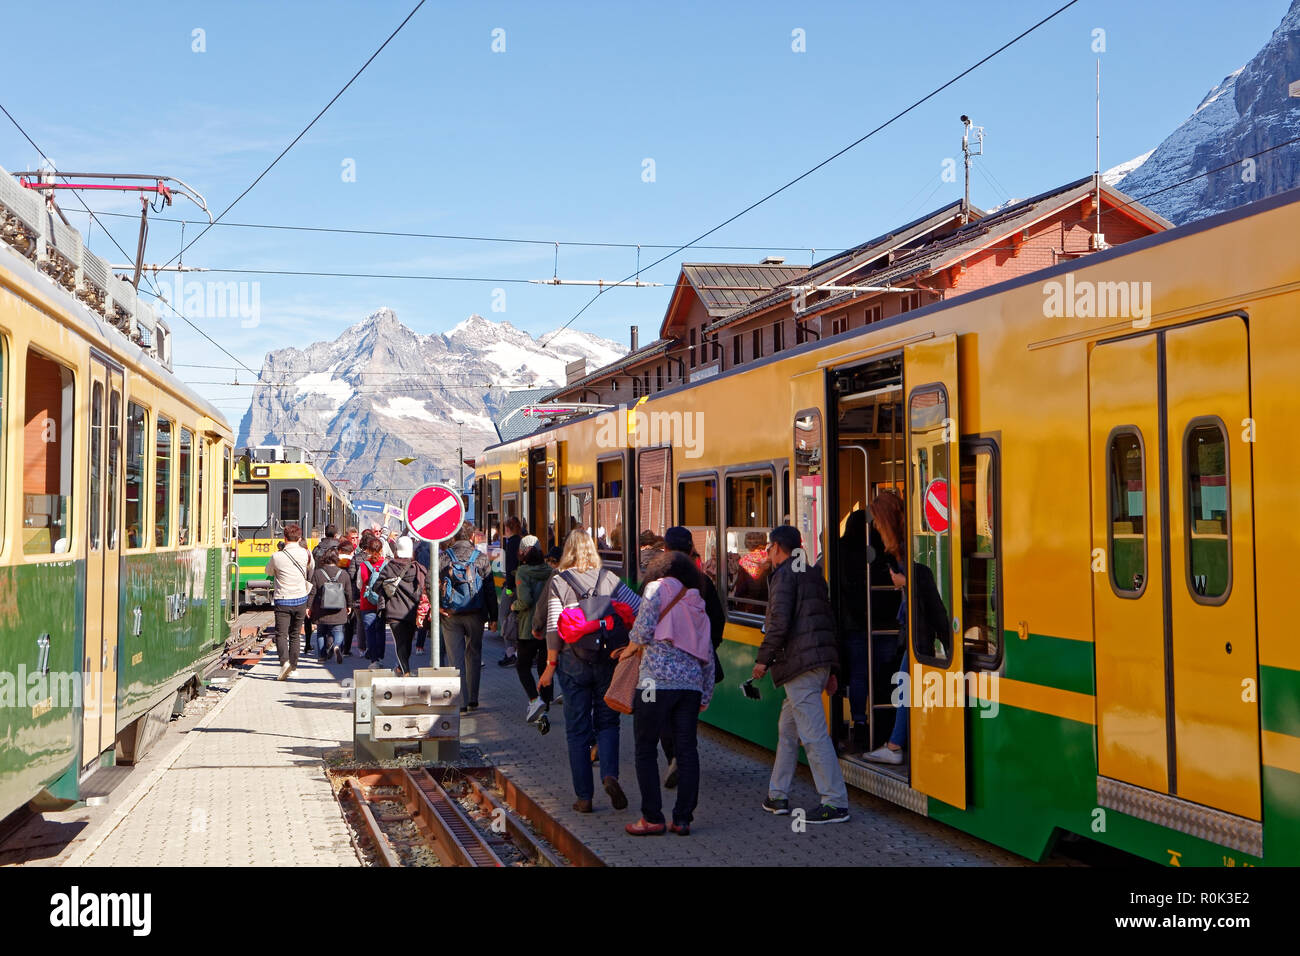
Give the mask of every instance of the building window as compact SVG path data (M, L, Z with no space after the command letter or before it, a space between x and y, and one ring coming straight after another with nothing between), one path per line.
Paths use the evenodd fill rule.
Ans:
M694 369L697 365L697 356L696 352L697 342L697 330L693 328L689 330L689 366Z
M777 522L773 497L773 476L769 472L727 478L726 544L727 562L726 597L729 610L760 616L765 615L767 604L767 571L765 567L768 532Z
M996 667L1001 655L1002 637L999 553L999 499L1000 479L996 447L990 440L963 442L961 450L961 481L962 565L964 648L965 661Z
M865 322L869 325L882 319L882 307L879 303L867 307L865 311Z
M166 419L158 418L155 448L155 545L160 548L170 545L171 514L170 505L170 495L172 475L172 423Z
M773 354L780 352L783 348L784 330L783 323L778 322L773 325Z
M905 293L901 298L900 303L900 313L905 313L920 308L921 302L920 292Z
M733 367L743 365L743 340L741 335L738 333L733 336L732 342L733 350Z
M632 386L632 398L636 399L640 397L640 379L633 375L631 382Z
M648 367L642 378L642 395L650 395L650 375Z
M1184 441L1188 546L1188 584L1197 603L1219 604L1225 601L1231 584L1230 494L1227 463L1227 436L1221 421L1215 418L1195 421L1187 430Z
M624 530L622 525L623 509L623 499L625 492L624 465L622 458L612 458L597 463L596 520L596 545L605 565L621 567L623 563Z
M662 365L656 365L656 390L661 391L664 389L665 385Z
M752 331L752 356L754 360L760 359L763 355L762 338L762 328L757 328Z
M616 392L618 391L618 381L616 377L611 380L611 391Z
M850 328L850 316L846 313L835 317L831 320L831 335L836 335L846 331Z
M719 339L719 334L716 332L711 335L712 349L712 360L720 360L722 356L722 350Z
M125 512L128 550L144 547L147 542L147 513L144 492L145 483L147 427L147 410L132 401L128 405L125 480L126 499Z
M802 344L808 339L804 325L796 319L795 322L795 341L796 345Z
M688 478L678 484L678 523L690 530L695 548L699 555L702 570L718 583L717 538L718 507L716 478Z
M1113 588L1125 596L1137 596L1143 592L1147 576L1146 561L1146 498L1144 453L1141 435L1134 429L1115 430L1110 439L1106 469L1109 503L1109 565Z

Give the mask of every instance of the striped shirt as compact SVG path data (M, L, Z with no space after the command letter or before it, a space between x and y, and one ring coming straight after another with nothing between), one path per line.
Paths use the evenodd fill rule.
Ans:
M595 594L611 594L609 582L618 582L611 592L613 600L624 602L636 611L640 608L641 598L611 572L602 572L599 568L581 572L571 568L563 572L558 570L551 578L547 591L547 616L546 637L548 650L561 651L566 646L558 631L558 624L561 613L564 609L575 605L582 596L595 585L599 575L601 586ZM564 573L571 574L581 589L576 594L564 579Z

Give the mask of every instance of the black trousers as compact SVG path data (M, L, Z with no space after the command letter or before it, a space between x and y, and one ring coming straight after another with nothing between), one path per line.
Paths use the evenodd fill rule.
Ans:
M539 677L544 670L546 661L546 641L527 638L519 638L518 642L516 668L521 684L530 701L539 696L539 688L533 675L534 669ZM554 683L552 685L540 688L541 699L548 705L553 701Z
M646 701L642 695L637 696L634 706L635 761L638 784L642 797L642 818L650 823L664 823L658 765L658 753L661 738L667 730L673 741L679 776L676 801L673 811L673 823L690 825L698 800L700 769L697 741L698 719L702 696L697 690L660 689L655 692L653 701Z
M392 630L398 664L404 674L410 674L410 657L415 631L414 614L409 619L389 621L388 625Z
M350 654L352 644L357 624L358 612L354 609L349 615L344 625L344 641L342 647L342 653L346 656Z
M275 606L274 612L276 631L276 647L281 665L288 662L292 668L296 668L299 656L299 641L305 618L306 604L289 607Z

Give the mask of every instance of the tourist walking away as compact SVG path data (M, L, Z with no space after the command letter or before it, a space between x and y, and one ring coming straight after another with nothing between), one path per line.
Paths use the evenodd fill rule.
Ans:
M430 615L424 615L419 621L415 633L415 639L413 653L422 653L426 648L431 628ZM419 564L428 572L432 546L430 542L420 539L415 545L415 561Z
M906 672L911 656L907 646L909 604L903 552L906 535L905 514L901 498L892 492L882 492L870 505L873 523L879 532L890 560L890 572L893 583L900 594L897 617L902 649L900 667ZM912 562L914 595L911 602L917 630L917 646L932 647L937 640L947 656L949 615L938 591L932 571L922 563ZM907 695L903 693L901 703L895 711L893 731L886 743L862 756L867 761L890 765L903 765L906 761L905 753L909 740L909 719Z
M668 529L663 537L664 547L669 552L678 552L689 556L700 573L701 592L710 626L710 638L714 652L714 684L720 684L723 679L723 669L717 652L722 643L726 620L721 600L713 581L701 568L691 532L687 527L677 526ZM660 741L665 757L668 762L664 784L670 790L677 785L679 773L674 748L672 730L666 727Z
M353 572L352 563L357 547L351 533L357 529L350 529L348 534L341 540L338 552L338 566L343 569L351 587L354 598L344 625L344 635L341 650L342 656L350 656L355 634L357 620L355 576Z
M553 686L538 687L533 669L540 678L547 658L545 639L545 611L540 615L535 614L537 606L542 600L553 571L544 561L538 537L530 535L520 541L520 562L515 573L515 597L511 608L517 617L518 639L516 672L528 698L526 721L537 724L542 734L549 733L549 711L553 698Z
M357 578L357 589L360 596L358 604L361 618L361 626L365 641L365 655L370 662L369 669L382 669L387 642L382 611L382 592L377 589L379 573L385 563L381 538L374 536L367 540L368 547L365 557L358 563Z
M458 530L450 547L440 551L441 626L442 636L452 665L458 669L461 677L462 713L477 709L481 674L483 632L485 624L490 628L495 628L498 615L497 595L488 556L474 545L475 526L467 521Z
M868 615L868 552L867 511L859 509L848 514L840 540L839 566L840 600L840 632L843 638L843 660L847 686L854 747L860 751L870 748L867 713L869 685Z
M312 589L308 615L314 623L319 657L323 660L331 655L337 663L341 663L344 655L344 633L346 624L356 603L356 596L349 576L339 563L340 553L338 548L329 548L322 553L312 576Z
M417 613L423 601L426 612L430 595L426 570L415 561L413 539L405 536L397 538L394 558L385 564L379 575L379 589L383 594L384 619L392 630L397 661L396 676L407 676L410 672L410 656L417 623Z
M359 533L357 548L352 557L349 570L355 592L358 598L358 605L352 616L355 622L354 635L358 653L365 657L367 650L365 628L363 622L360 601L363 591L359 575L361 563L369 558L369 551L371 543L375 537L372 531L367 529Z
M291 523L284 526L282 546L266 565L266 575L274 579L273 596L277 651L281 664L278 680L285 680L297 667L299 646L311 585L313 563L311 555L301 543L302 533L299 524Z
M515 575L519 564L522 536L522 525L517 516L511 515L506 518L504 523L503 556L504 569L503 606L507 611L501 615L503 619L501 632L505 645L504 656L497 662L500 667L513 667L517 662L518 637L522 636L518 630L517 622L512 623L505 620L513 613L512 609L515 587Z
M661 738L668 734L673 742L678 775L676 800L669 829L677 835L688 836L699 794L700 768L697 741L698 715L708 707L715 684L715 656L702 587L704 577L687 554L671 551L654 556L647 566L641 604L622 657L639 656L638 689L633 705L636 775L642 798L641 818L625 827L627 833L638 836L664 834L665 827L657 759Z
M619 782L619 714L603 702L616 666L611 653L626 641L626 626L620 640L616 621L612 633L598 632L606 639L602 647L590 636L570 643L560 636L561 614L577 608L585 621L587 610L597 613L595 598L610 598L604 603L609 613L617 617L613 603L620 602L634 615L641 599L610 570L604 569L593 539L584 531L572 531L566 540L561 558L547 590L546 615L547 665L538 683L548 687L558 674L563 701L567 747L578 812L592 812L594 789L589 743L594 732L605 790L615 809L624 809L628 802Z
M836 693L835 673L839 658L835 627L826 581L819 566L808 566L800 533L794 526L782 525L770 531L767 554L773 568L769 581L768 605L762 641L751 676L756 681L770 671L774 685L786 689L778 726L778 744L764 809L776 814L789 814L789 792L796 768L800 743L804 748L822 804L804 818L808 824L842 823L849 819L847 790L827 725L821 693Z

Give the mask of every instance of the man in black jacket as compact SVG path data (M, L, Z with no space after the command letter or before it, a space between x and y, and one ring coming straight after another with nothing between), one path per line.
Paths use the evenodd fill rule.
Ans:
M771 530L767 552L773 568L768 585L768 603L763 639L751 677L757 681L770 671L774 684L786 690L779 721L779 740L764 810L780 815L790 813L788 794L797 764L799 744L803 745L822 804L805 816L808 824L839 823L849 820L847 791L823 711L822 692L834 694L837 685L834 674L839 660L834 619L826 583L820 568L808 565L799 530L786 524Z
M700 577L700 589L710 626L711 641L714 649L715 673L715 686L722 682L723 672L718 651L722 643L725 624L725 614L719 595L711 578L701 570ZM667 529L662 540L668 552L680 552L694 558L695 554L692 532L687 528L679 526ZM668 771L664 783L665 787L671 789L676 786L678 775L671 732L666 728L660 744L668 761Z

